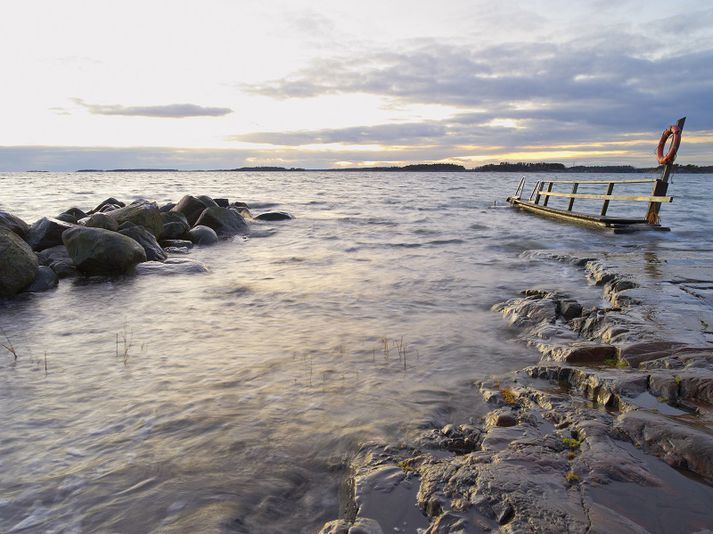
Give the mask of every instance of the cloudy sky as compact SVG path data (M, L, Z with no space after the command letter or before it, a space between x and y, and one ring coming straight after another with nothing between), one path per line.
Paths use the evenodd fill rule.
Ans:
M701 1L593 1L365 0L204 0L198 1L8 0L0 3L0 116L0 170L142 167L219 168L259 165L301 166L322 168L445 161L471 166L500 161L560 161L569 164L623 163L644 166L655 165L654 149L663 128L685 114L688 118L678 163L713 164L713 4Z

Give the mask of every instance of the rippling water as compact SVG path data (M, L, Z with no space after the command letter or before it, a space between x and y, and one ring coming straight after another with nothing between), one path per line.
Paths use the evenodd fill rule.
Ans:
M163 531L311 532L338 515L338 494L348 460L360 443L372 439L399 440L417 427L480 416L484 410L470 384L480 377L521 367L538 359L489 307L527 287L542 286L570 291L586 302L598 302L599 291L586 286L581 270L519 255L529 249L620 250L649 257L661 249L686 251L710 247L711 224L703 186L712 176L681 175L670 190L677 200L662 209L663 221L673 232L618 236L538 218L504 207L504 197L513 192L520 177L514 174L434 173L194 173L43 174L0 174L0 207L30 221L74 206L89 209L105 198L175 200L188 192L249 202L255 213L273 208L289 211L297 218L285 223L255 223L251 237L193 251L190 256L209 265L210 274L63 280L57 290L0 302L0 325L18 353L17 360L3 350L0 365L0 531L152 532ZM541 176L527 175L531 186Z

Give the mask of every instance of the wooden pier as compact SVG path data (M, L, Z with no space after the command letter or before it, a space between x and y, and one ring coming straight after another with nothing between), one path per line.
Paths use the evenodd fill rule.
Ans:
M522 199L526 178L522 178L514 195L506 199L512 206L538 214L569 221L612 230L616 233L650 230L667 231L671 229L660 225L659 214L662 203L672 203L673 197L667 195L668 183L680 137L685 121L685 117L678 121L676 126L679 137L667 156L659 156L659 161L666 161L661 177L656 179L604 180L538 180L528 198ZM640 217L607 216L610 204L617 201L630 202L648 202L648 211ZM626 185L629 189L637 184L652 184L651 194L614 194L615 187ZM576 199L602 202L599 213L589 213L573 211ZM559 198L570 199L566 209L552 207L548 206L550 198ZM602 188L606 185L606 191L580 193L580 187L598 186ZM659 146L659 153L664 145L673 126L665 131Z

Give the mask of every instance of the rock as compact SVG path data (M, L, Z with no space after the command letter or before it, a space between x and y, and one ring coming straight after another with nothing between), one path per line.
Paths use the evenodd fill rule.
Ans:
M273 211L275 212L267 212L257 215L254 219L265 221L281 221L293 219L291 215L285 212Z
M219 207L223 207L225 208L229 207L230 203L229 204L229 199L225 198L215 198L214 201Z
M106 213L111 212L121 208L122 206L117 205L113 204L106 204L97 212Z
M76 225L58 220L54 218L47 218L45 217L32 224L25 238L27 242L33 250L40 251L58 245L62 244L62 233L68 229L76 227Z
M88 216L89 215L82 210L76 207L73 207L66 210L63 213L67 214L75 218L75 220L79 220Z
M65 212L61 213L55 217L56 219L61 221L73 224L77 224L78 221L76 217L69 213Z
M193 247L193 243L189 240L177 239L170 239L166 240L161 240L160 244L164 249L173 247L174 248L185 248L189 249Z
M228 206L229 207L234 207L238 209L249 209L249 205L247 203L239 201L235 201Z
M201 214L207 207L202 201L195 197L190 195L186 195L179 200L179 201L170 211L182 213L186 218L190 226L194 226Z
M182 213L173 211L162 212L161 214L163 225L163 229L159 239L182 239L190 229L190 226L186 218Z
M218 242L218 237L215 231L210 227L202 225L197 225L188 232L189 238L194 245L211 245Z
M583 310L582 305L575 301L571 300L564 300L560 302L560 307L559 311L561 316L567 321L581 316Z
M544 298L538 295L534 295L523 298L515 298L492 307L493 311L501 312L510 322L513 326L522 327L533 326L541 322L554 323L557 317L557 304L555 300L551 298Z
M235 211L239 214L245 219L253 219L253 215L252 214L249 210L248 208L239 208L231 206L230 205L230 209Z
M193 260L182 258L168 258L163 262L149 261L138 264L135 268L136 274L144 275L149 274L165 275L182 274L191 274L206 273L210 271L203 263Z
M66 231L62 237L70 257L79 270L88 274L117 274L122 273L138 263L146 261L146 254L142 246L134 240L119 233L99 228L74 227Z
M199 195L196 197L206 208L211 207L218 207L218 204L210 197L206 195Z
M59 278L56 273L49 267L43 265L39 265L38 272L31 284L25 288L25 292L41 292L57 287Z
M230 237L236 235L244 235L249 233L248 226L242 216L230 209L218 207L211 207L204 210L196 222L196 225L204 225L213 229L219 237Z
M109 197L98 205L92 210L88 213L93 213L102 211L105 206L112 206L112 209L115 209L115 207L124 207L125 205L124 203L118 200L113 197Z
M619 357L626 362L632 367L638 367L640 363L669 356L675 352L675 349L684 345L683 343L666 341L655 340L651 341L633 342L622 345L619 350Z
M51 268L57 275L60 279L76 275L77 271L76 267L70 257L64 244L62 244L43 250L37 254L40 264Z
M164 247L164 251L168 254L188 254L190 253L190 249L186 247L180 247L170 246L168 247Z
M38 271L38 260L31 248L15 233L6 228L0 228L0 296L5 297L14 296L31 283L35 278Z
M19 236L24 239L29 230L30 226L20 218L4 211L0 210L0 228L8 229Z
M119 226L116 220L110 217L104 213L98 212L91 215L84 223L85 227L90 227L101 228L113 231L118 231Z
M160 236L163 229L163 223L160 212L156 203L145 200L138 200L125 207L107 213L113 219L121 226L122 223L127 221L145 228L156 237Z
M131 238L141 245L146 253L146 257L148 261L163 261L168 257L154 237L148 230L141 226L134 225L134 226L120 230L121 234Z
M713 436L701 430L673 420L669 417L637 410L620 415L615 424L616 428L631 438L633 442L649 452L655 454L672 466L687 469L703 477L709 482L713 482Z
M604 363L606 360L615 359L617 355L617 351L614 346L592 342L576 342L563 345L547 346L542 344L539 348L543 353L543 357L554 361L572 363Z
M517 419L510 409L499 409L491 412L487 415L485 420L486 430L495 427L511 427L517 425Z
M169 211L174 207L176 206L176 203L172 202L170 202L168 203L163 205L159 208L162 213L168 212Z

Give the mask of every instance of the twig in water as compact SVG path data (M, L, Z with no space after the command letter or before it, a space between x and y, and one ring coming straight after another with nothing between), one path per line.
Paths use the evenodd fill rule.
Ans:
M2 329L0 329L0 333L2 334L5 339L5 342L0 344L6 350L13 355L15 361L19 358L15 348L6 332Z
M384 348L384 356L388 361L390 352L389 345L389 341L387 337L383 337L382 340Z

